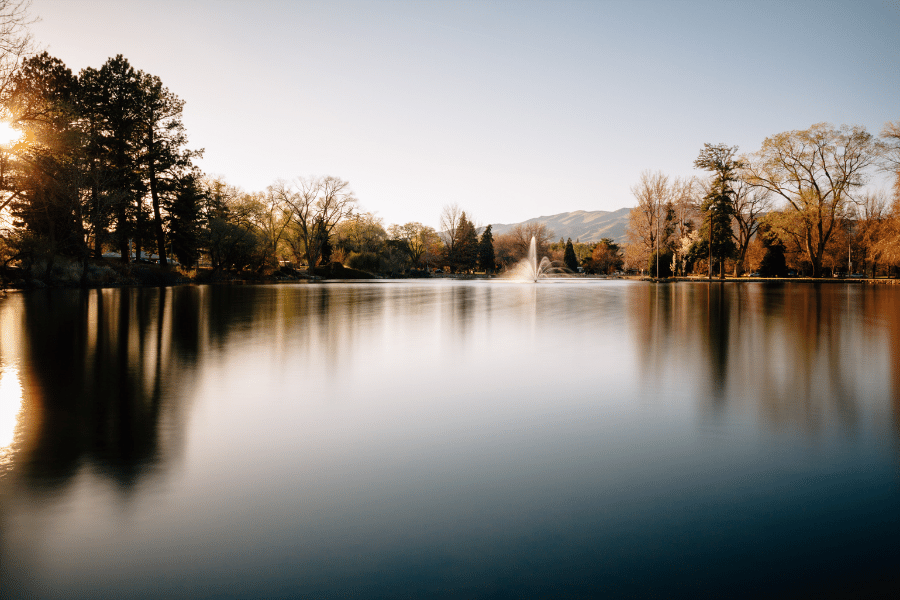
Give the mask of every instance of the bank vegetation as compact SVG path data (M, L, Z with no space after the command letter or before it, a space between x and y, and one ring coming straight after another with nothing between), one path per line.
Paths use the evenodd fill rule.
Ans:
M783 132L767 137L756 152L739 155L738 148L722 144L705 144L693 165L709 175L687 179L673 179L660 172L645 171L632 189L637 205L630 214L625 255L628 266L657 277L697 275L723 278L751 273L772 277L795 275L814 277L855 275L861 277L894 276L900 263L900 121L887 123L877 137L862 127L819 123L803 130ZM890 175L894 187L881 190L870 185L879 173Z
M183 119L184 102L154 74L142 71L121 54L75 73L48 52L37 52L29 32L28 0L0 0L0 286L153 284L240 279L262 280L334 277L421 277L447 273L500 273L527 256L533 238L539 254L574 273L611 274L627 269L663 276L674 274L785 274L792 270L816 277L840 272L893 273L900 262L900 121L887 124L878 138L860 127L835 127L823 124L770 136L755 153L745 155L724 144L704 146L694 164L708 176L677 180L659 172L645 171L632 190L638 206L630 214L627 243L610 239L592 243L559 239L542 223L522 224L499 236L456 203L443 207L438 230L418 222L388 224L361 205L348 181L336 175L309 175L275 179L263 190L246 191L229 183L224 176L204 173L196 165L204 149L191 147ZM873 191L865 186L879 168L896 176L893 190Z

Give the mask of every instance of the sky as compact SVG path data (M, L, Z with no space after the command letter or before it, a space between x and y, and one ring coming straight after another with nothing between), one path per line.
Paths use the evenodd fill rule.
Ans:
M374 212L387 224L417 221L437 227L443 206L456 202L477 224L508 223L574 210L613 210L636 205L631 190L645 169L677 177L702 175L692 164L704 143L736 144L743 153L757 151L767 136L824 122L865 126L872 134L900 116L900 0L837 2L618 1L566 2L334 2L194 0L33 0L30 12L41 20L30 28L38 44L77 73L87 66L98 68L110 57L121 53L137 69L160 77L166 87L185 102L184 119L192 148L205 149L200 168L248 191L261 191L276 180L329 174L348 180L363 210Z

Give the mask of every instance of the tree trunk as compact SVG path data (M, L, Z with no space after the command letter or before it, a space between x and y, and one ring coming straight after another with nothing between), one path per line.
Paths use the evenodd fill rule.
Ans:
M151 125L149 132L149 150L148 154L149 170L149 180L152 204L154 213L154 218L153 227L157 245L157 251L159 259L159 264L164 267L168 267L165 245L165 239L163 231L158 190L158 185L156 175L156 167L153 155L154 145L153 129Z
M94 258L98 259L102 259L102 237L101 233L104 228L104 220L102 214L100 202L99 177L97 163L97 158L92 156L90 160L91 194L91 201L94 212L93 224L94 238L94 246L93 250ZM90 138L92 141L96 139L96 128L95 119L91 117L91 123Z
M117 230L118 244L120 252L120 260L124 263L130 263L130 250L129 229L127 219L127 205L129 193L124 188L125 181L121 181L121 187L119 191L123 196L117 203ZM123 150L119 149L117 153L117 174L120 179L124 179L124 165L125 159Z
M96 174L91 177L93 178L91 193L92 202L95 211L93 229L94 227L94 243L93 254L96 259L102 258L102 238L101 233L103 229L102 224L98 184L97 185ZM95 168L92 165L92 170Z
M133 237L134 241L134 257L136 262L140 262L143 249L142 246L142 236L145 229L144 224L144 214L142 208L142 202L139 198L136 203L136 207L137 211L136 216L136 225Z
M821 265L817 257L811 261L812 271L812 277L817 278L821 277Z
M317 246L316 240L313 240L311 236L307 235L306 252L307 268L307 272L310 276L314 274L313 270L318 259L318 249L313 247Z

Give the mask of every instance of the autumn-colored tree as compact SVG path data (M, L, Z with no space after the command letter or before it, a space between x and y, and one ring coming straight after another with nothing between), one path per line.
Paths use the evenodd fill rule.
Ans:
M744 272L748 249L751 241L757 232L760 224L760 219L771 210L773 205L770 191L764 188L754 187L748 183L742 172L739 172L736 180L733 184L732 206L733 226L731 230L736 243L734 276L738 277Z
M335 227L333 232L334 242L333 246L345 256L353 252L358 253L377 253L381 251L388 236L384 228L382 219L370 212L357 212L350 215Z
M627 244L626 255L630 264L645 266L649 258L658 246L669 246L675 229L676 223L675 199L682 191L680 181L675 185L670 184L670 177L660 172L645 171L641 173L640 180L631 190L638 204L630 213L626 234Z
M604 238L595 245L586 270L593 273L609 274L621 269L623 265L623 259L620 248L612 239Z
M433 228L417 222L410 222L403 225L391 225L388 230L389 239L404 242L407 246L410 257L414 266L425 266L429 261L435 259L430 253L434 247L441 244L440 238Z
M837 128L827 123L818 123L807 129L776 134L765 139L760 150L751 157L746 170L747 181L752 185L766 189L784 200L788 211L793 218L784 222L781 231L792 238L805 254L811 266L813 276L818 277L822 275L822 262L830 239L836 230L848 217L854 191L866 183L868 172L882 152L882 145L861 126Z
M882 158L882 169L894 174L894 197L900 201L900 120L897 121L886 123L881 133L884 143Z
M519 260L519 252L515 238L510 233L494 235L494 240L495 262L498 268L502 270L511 267Z
M347 181L331 176L319 177L297 178L293 184L278 180L269 189L290 207L293 224L290 244L296 252L302 251L310 271L317 265L322 256L323 244L328 241L334 228L343 220L352 214L357 201Z

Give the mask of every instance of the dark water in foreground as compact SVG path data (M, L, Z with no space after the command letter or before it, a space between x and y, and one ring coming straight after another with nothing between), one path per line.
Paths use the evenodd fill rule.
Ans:
M472 598L635 596L862 596L900 586L900 286L684 283L665 287L636 282L528 283L436 282L31 292L0 295L0 597L190 597L425 597Z

